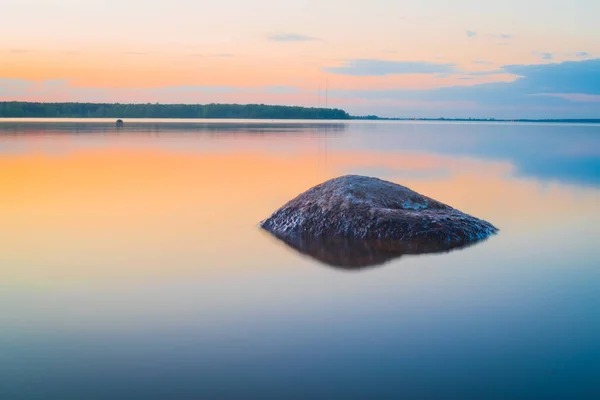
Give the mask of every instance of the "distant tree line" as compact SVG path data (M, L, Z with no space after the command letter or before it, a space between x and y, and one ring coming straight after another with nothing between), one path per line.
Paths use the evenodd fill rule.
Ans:
M0 117L9 118L145 118L219 118L270 119L339 119L344 120L352 118L349 114L339 109L298 107L299 106L281 106L258 104L243 105L235 104L148 104L59 103L9 102L0 102Z

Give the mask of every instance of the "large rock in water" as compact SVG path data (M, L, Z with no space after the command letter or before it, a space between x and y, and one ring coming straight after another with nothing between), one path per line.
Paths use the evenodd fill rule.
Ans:
M487 222L464 213L449 206L394 183L364 176L349 175L330 180L310 189L289 202L267 219L261 222L260 226L296 249L331 265L351 268L378 264L403 254L416 254L446 251L482 240L497 232L496 228Z

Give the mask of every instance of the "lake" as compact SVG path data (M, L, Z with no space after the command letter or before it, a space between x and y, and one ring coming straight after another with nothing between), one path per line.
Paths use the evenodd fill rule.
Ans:
M125 121L125 128L116 129L113 121L0 121L0 399L442 399L600 399L600 125L412 122ZM377 267L354 270L339 269L301 254L259 229L257 224L290 199L318 183L343 174L364 174L396 182L496 225L500 233L474 246L442 254L402 256Z

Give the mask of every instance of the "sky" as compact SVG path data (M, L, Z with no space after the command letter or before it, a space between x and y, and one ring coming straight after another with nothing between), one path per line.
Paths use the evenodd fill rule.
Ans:
M0 100L165 103L255 103L337 107L356 115L374 114L392 117L559 118L600 118L600 28L597 17L600 13L600 0L545 1L535 0L474 1L308 0L222 0L213 2L192 0L0 0Z

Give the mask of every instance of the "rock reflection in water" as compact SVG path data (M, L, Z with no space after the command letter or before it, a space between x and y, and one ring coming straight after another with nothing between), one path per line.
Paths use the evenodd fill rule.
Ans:
M474 242L440 242L429 240L415 241L408 241L384 239L360 239L344 237L311 237L307 236L281 237L273 236L295 250L333 268L348 270L357 270L379 266L405 255L415 255L439 253L445 253L474 245L486 239Z

